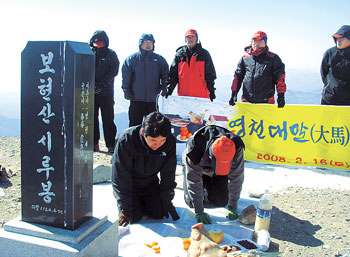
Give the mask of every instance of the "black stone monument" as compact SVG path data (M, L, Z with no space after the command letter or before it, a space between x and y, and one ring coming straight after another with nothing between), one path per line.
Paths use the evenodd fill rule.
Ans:
M94 93L95 57L88 44L84 43L68 41L47 42L29 41L21 54L21 151L22 221L37 223L50 226L74 230L82 223L92 217L93 148Z

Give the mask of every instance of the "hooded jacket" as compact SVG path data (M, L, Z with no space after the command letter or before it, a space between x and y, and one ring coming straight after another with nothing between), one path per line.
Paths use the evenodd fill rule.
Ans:
M174 190L176 186L175 178L176 166L177 162L176 157L176 140L173 135L169 136L164 144L160 148L155 151L148 147L141 133L141 124L127 129L117 137L115 151L112 162L112 183L113 189L116 194L118 205L122 210L132 209L133 198L133 190L139 191L156 180L158 181L158 172L160 176L160 194L163 204L169 204L174 196Z
M350 47L342 49L338 49L336 45L326 51L323 57L321 65L321 75L324 86L322 94L322 104L335 105L350 105ZM342 35L350 40L350 26L344 24L335 34Z
M202 212L204 209L203 204L204 196L202 175L204 174L211 177L215 174L211 167L211 160L209 157L209 150L214 141L223 135L229 138L235 143L236 149L236 153L231 162L231 167L228 176L228 183L229 199L228 203L233 209L237 210L237 202L239 198L244 178L244 157L243 152L244 148L244 144L241 138L225 128L214 125L209 125L200 129L188 140L186 149L183 153L183 162L185 166L186 176L184 180L184 187L185 199L187 202L187 196L193 205L196 213Z
M143 34L139 41L139 52L133 54L126 58L122 67L122 87L126 99L131 101L152 102L156 102L156 98L160 91L166 88L169 82L169 75L168 73L169 67L165 59L161 55L154 53L154 48L150 51L143 50L141 47L142 42L149 40L155 42L152 34Z
M173 91L177 84L178 86L178 96L187 96L209 98L209 92L215 90L214 86L216 77L216 72L210 55L208 51L201 47L201 43L197 43L192 49L187 45L179 47L176 51L176 55L170 68L170 84L168 90L171 94Z
M114 96L114 79L117 75L119 70L119 61L116 53L112 50L108 48L109 44L109 39L105 31L99 30L95 32L90 40L90 45L92 49L95 54L95 87L103 90L97 95L102 96ZM99 41L103 41L105 45L101 48L97 48L93 46L93 43Z
M252 103L268 103L273 104L275 103L274 96L276 87L278 93L286 93L285 74L285 67L278 55L275 54L269 51L267 45L258 55L254 54L251 45L245 48L246 53L240 60L237 66L232 84L231 90L238 93L243 84L242 101L246 101Z

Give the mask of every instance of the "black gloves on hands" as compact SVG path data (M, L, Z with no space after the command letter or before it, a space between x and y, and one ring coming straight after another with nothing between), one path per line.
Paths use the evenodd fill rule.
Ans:
M215 91L213 90L211 90L210 93L210 100L212 103L214 99L216 99Z
M124 91L124 98L127 100L133 100L133 96L131 92L129 91Z
M278 102L278 108L283 108L285 105L285 98L284 93L278 93L277 104Z
M231 97L229 101L229 104L232 106L234 106L236 101L237 101L237 92L233 91L232 92Z
M124 226L124 227L131 223L132 221L132 210L121 210L121 211L119 215L119 220L118 222L119 226Z
M103 89L98 87L95 87L95 94L97 95L101 93Z
M172 203L171 203L168 205L163 206L163 213L166 218L169 218L169 212L171 216L174 221L179 220L177 219L181 219L180 218L177 213L176 210L176 209Z
M104 82L98 82L100 83L95 83L95 94L97 94L97 95L101 93L106 86L106 83Z
M172 95L173 90L170 90L168 87L165 95L165 98L168 98L169 95Z
M161 91L161 96L168 98L167 97L167 88L163 89Z

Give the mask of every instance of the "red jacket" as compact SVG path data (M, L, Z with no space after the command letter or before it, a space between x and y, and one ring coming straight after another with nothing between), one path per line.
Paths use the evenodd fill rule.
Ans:
M196 97L209 98L209 92L214 90L214 86L216 77L215 69L210 55L208 51L202 48L199 42L192 50L187 46L183 46L177 49L176 55L174 60L170 68L170 84L168 89L171 93L178 83L178 96L191 96Z

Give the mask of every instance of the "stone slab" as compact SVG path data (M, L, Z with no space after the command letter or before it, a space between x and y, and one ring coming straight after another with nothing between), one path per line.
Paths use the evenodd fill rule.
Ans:
M5 229L0 229L0 252L2 257L48 257L46 256L55 257L101 257L99 256L108 257L118 257L118 223L115 221L108 220L93 231L78 243L68 243L55 240L42 238L13 232L6 231ZM74 231L67 230L68 233Z
M40 224L30 223L21 221L19 217L8 222L4 224L4 229L5 231L17 233L32 236L58 241L75 244L79 243L93 231L104 224L108 218L106 215L101 217L93 217L89 220L80 225L76 230L70 230L53 227Z
M111 181L112 166L109 166L101 164L94 164L93 167L93 184L102 183L106 182Z

